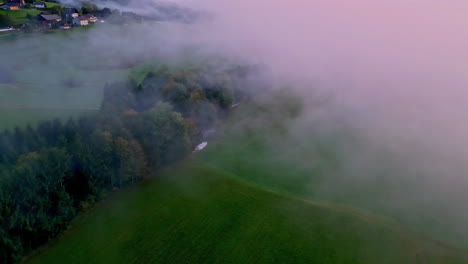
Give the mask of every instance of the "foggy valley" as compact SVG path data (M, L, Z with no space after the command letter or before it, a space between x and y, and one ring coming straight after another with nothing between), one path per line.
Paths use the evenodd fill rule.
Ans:
M0 35L0 263L9 263L375 263L468 263L468 212L465 204L468 197L468 126L466 120L468 74L466 14L468 3L458 0L449 3L433 0L356 1L318 0L267 1L263 0L80 1L46 2L49 7L41 11L36 2L18 4L19 10L12 9L17 0L7 0L2 6L0 24L11 23ZM41 21L41 14L57 15L61 21ZM76 17L68 17L66 10L76 10Z

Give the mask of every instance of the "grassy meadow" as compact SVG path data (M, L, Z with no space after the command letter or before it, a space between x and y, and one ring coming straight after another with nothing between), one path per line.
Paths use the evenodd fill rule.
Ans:
M420 221L415 207L412 216L419 221L413 222L386 207L380 208L381 195L385 195L384 186L371 185L377 189L369 191L370 185L359 189L346 183L338 184L341 179L331 172L341 163L336 152L340 151L341 134L308 134L315 139L304 142L299 138L288 136L288 119L283 112L284 106L279 108L239 110L222 130L217 140L211 141L206 149L183 162L160 172L154 177L128 189L120 191L90 210L81 214L63 235L26 259L27 263L262 263L467 263L468 255L452 236L437 233L438 225Z
M165 59L154 56L148 57L146 53L140 54L143 50L136 49L123 54L121 48L110 45L112 40L104 36L102 41L97 41L95 36L101 36L102 28L98 25L94 27L73 28L72 30L38 34L21 34L11 40L0 40L0 48L11 51L0 55L0 130L12 129L16 126L24 127L28 124L35 125L40 121L56 118L66 119L99 110L105 85L126 80L131 75L136 81L141 81L148 71L164 64ZM109 25L105 25L106 29L120 35L130 34L134 29L129 27L125 28ZM173 68L186 68L200 60L196 57L187 59L178 63L172 62ZM154 24L152 29L163 25Z
M42 11L34 9L28 9L10 10L6 10L0 9L0 14L2 15L6 15L10 16L15 24L18 25L23 24L29 22L29 20L27 17L28 14L34 17L35 17L41 13Z
M37 36L45 41L44 45L49 45L49 39L57 38L61 42L54 42L54 49L59 49L59 54L55 54L51 47L44 47L44 50L35 48L35 38L30 45L24 43L15 54L2 54L6 57L13 56L15 61L14 65L4 65L0 62L0 69L8 69L2 79L0 74L0 130L12 129L16 126L24 127L29 124L34 125L43 120L58 118L64 120L84 114L91 114L99 109L105 85L109 83L124 81L131 74L144 76L147 63L143 63L122 67L117 67L104 59L95 61L94 53L83 56L79 54L71 53L61 58L71 40L67 40L70 33L56 33L52 36ZM0 44L11 45L9 41ZM88 68L89 64L95 68Z
M99 109L103 89L105 84L104 79L100 79L107 74L98 72L90 73L82 72L81 75L87 75L87 80L74 87L66 87L67 77L60 76L56 76L41 80L41 74L40 70L33 70L27 69L15 72L16 78L14 82L0 84L0 126L0 130L7 129L12 129L16 126L24 127L26 124L34 125L43 120L47 120L58 118L65 120L71 117L76 117L84 113L93 113ZM115 79L114 75L107 78ZM53 75L49 72L43 74Z
M30 20L27 16L29 15L35 18L42 12L47 11L47 9L30 9L22 8L18 10L6 10L0 9L0 15L6 15L10 16L15 24L15 25L19 25L30 22ZM51 8L55 6L60 6L60 4L51 2L45 2L47 6L47 8ZM2 2L4 1L0 1L0 3Z
M468 248L468 231L465 224L468 216L448 199L438 197L431 187L431 182L421 177L418 170L413 171L400 168L402 161L380 149L372 149L366 138L350 128L335 127L326 123L311 124L305 127L295 128L302 120L296 122L285 116L283 106L276 107L258 108L242 107L239 111L222 131L219 139L212 142L202 155L197 156L198 162L208 167L235 175L244 180L277 192L307 200L327 202L385 217L401 225L433 239L462 248ZM336 122L330 117L330 123Z
M13 83L0 83L0 130L7 129L11 129L17 126L23 127L28 124L34 125L43 120L47 120L56 118L65 119L78 116L83 113L91 113L99 109L100 101L102 97L102 93L105 83L96 77L96 81L90 80L85 82L78 87L67 87L60 82L67 80L54 79L48 79L40 81L36 81L34 76L19 71L15 74L21 77Z
M218 139L211 141L206 149L181 163L157 173L154 177L125 190L119 190L93 208L81 213L64 234L28 257L25 263L334 263L461 263L468 263L467 253L456 248L468 249L468 239L462 231L442 220L443 211L435 211L431 201L412 200L414 181L395 177L400 172L386 155L372 157L364 161L377 166L360 171L345 162L365 154L360 145L364 140L347 129L313 123L296 131L294 117L287 109L301 104L285 96L280 95L282 105L275 101L256 107L241 103L231 118L218 132ZM95 29L87 28L0 42L0 48L15 47L13 52L0 54L0 131L56 118L65 119L93 113L99 109L104 88L107 83L124 81L131 75L137 82L143 79L148 70L160 66L163 61L158 58L141 56L141 49L130 42L128 54L121 54L120 44L112 47L110 37L95 38ZM132 29L114 29L115 33L133 38ZM171 62L174 67L187 68L188 62ZM402 195L404 204L392 204L396 195ZM187 60L198 61L198 56Z
M156 177L120 193L77 218L69 231L46 247L27 259L25 263L335 263L465 263L468 259L459 251L439 243L423 239L411 233L401 230L397 225L382 219L333 205L310 202L274 192L250 184L225 172L189 163L165 170Z

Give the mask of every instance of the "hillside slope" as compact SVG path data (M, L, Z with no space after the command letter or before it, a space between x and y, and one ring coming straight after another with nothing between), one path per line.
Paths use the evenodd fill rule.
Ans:
M188 164L177 169L171 168L164 171L158 178L146 181L133 188L121 192L77 219L71 229L45 249L28 259L26 263L335 263L467 263L467 259L458 250L402 232L398 228L370 217L324 204L309 202L282 195L255 187L217 170Z

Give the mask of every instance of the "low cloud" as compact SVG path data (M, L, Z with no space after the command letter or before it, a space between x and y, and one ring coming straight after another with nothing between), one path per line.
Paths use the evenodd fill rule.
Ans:
M198 61L204 56L223 57L230 61L266 64L272 73L273 84L293 86L307 104L304 114L291 129L291 137L306 137L311 128L307 124L327 126L320 132L325 134L345 123L360 135L356 142L348 142L342 154L342 166L333 173L352 176L345 183L355 182L358 188L376 179L381 173L391 171L392 182L416 182L420 185L411 189L397 187L383 191L381 203L393 209L408 213L417 206L426 205L432 210L428 215L421 213L421 217L432 217L450 228L452 234L461 231L464 242L468 241L468 231L464 225L468 215L465 211L466 190L468 179L468 123L466 117L468 110L468 67L466 17L468 10L466 1L454 0L449 3L436 0L358 0L354 1L316 0L269 1L264 0L175 0L170 3L211 15L192 24L137 24L126 27L114 26L98 26L85 33L74 33L64 37L51 36L25 42L19 40L5 45L19 53L37 46L40 50L31 62L24 60L25 67L42 65L45 79L60 79L64 70L69 74L87 64L102 63L120 64L136 58L157 58L162 62L177 64ZM318 94L329 98L329 109L318 111L312 104ZM150 1L132 1L127 6L132 10L155 5ZM2 54L3 61L14 62L18 57ZM350 195L358 189L348 184ZM121 77L111 76L105 80L110 82ZM322 189L328 190L331 183L325 183Z
M349 149L344 153L341 174L353 175L347 183L366 184L378 178L380 174L392 170L393 181L413 184L412 188L405 189L401 186L382 191L382 203L406 213L415 212L413 216L453 226L452 233L468 234L463 224L468 218L464 212L468 179L468 124L466 120L468 100L468 67L466 19L468 4L464 1L412 0L380 1L297 0L289 1L243 0L237 1L201 0L197 1L183 1L184 5L209 10L216 19L197 24L200 31L190 37L200 45L229 57L264 63L272 70L277 82L293 84L306 102L312 102L317 93L329 96L333 111L340 111L338 122L345 120L348 125L360 133L360 142L349 143ZM296 137L306 136L308 130L302 123L314 120L329 120L320 124L334 127L330 111L317 111L311 106L299 121L292 135ZM423 205L429 208L429 213L412 210Z

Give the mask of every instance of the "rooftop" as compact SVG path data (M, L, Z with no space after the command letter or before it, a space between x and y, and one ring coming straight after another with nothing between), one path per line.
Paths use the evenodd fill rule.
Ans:
M41 14L40 17L42 17L44 20L49 21L56 21L61 20L61 17L59 15L55 14Z

